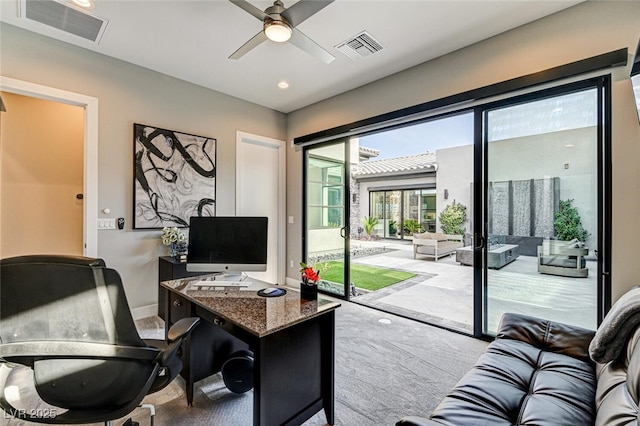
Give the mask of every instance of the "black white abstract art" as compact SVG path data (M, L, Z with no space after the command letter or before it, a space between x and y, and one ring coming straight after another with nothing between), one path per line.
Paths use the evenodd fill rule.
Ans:
M134 124L134 204L133 227L137 229L154 229L173 226L184 227L189 226L189 218L193 216L215 216L216 172L216 139L187 134L140 124Z

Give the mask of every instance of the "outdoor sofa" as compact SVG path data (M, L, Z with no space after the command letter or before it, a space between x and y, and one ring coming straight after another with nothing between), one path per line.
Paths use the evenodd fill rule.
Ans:
M452 235L440 233L423 232L425 233L415 233L413 236L413 248L414 260L418 254L432 258L436 261L441 257L455 253L456 249L463 247L463 237L460 235Z
M588 277L585 258L588 254L588 248L585 248L583 243L576 239L569 241L551 240L545 239L538 248L538 272L546 274L571 277Z
M479 425L505 426L510 425L565 426L586 425L605 426L637 424L640 413L640 344L640 287L634 287L616 302L596 332L569 325L518 314L504 313L495 339L487 348L476 364L458 383L439 404L429 418L410 416L397 421L396 426Z

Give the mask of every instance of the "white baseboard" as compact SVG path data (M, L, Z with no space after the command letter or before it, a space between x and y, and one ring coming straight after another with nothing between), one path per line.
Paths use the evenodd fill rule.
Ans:
M131 311L133 319L136 320L152 316L156 316L158 312L158 304L153 304L133 309Z

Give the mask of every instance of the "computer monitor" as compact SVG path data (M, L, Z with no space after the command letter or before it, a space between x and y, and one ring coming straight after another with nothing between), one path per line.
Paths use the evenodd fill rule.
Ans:
M241 216L229 217L214 216L216 217L191 217L190 221L186 270L192 272L235 272L267 271L267 251L268 217L245 217Z

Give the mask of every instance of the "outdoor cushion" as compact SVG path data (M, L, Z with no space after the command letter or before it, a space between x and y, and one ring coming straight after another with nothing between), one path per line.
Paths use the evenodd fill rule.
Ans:
M429 232L426 232L422 233L414 233L414 238L425 239L432 239L432 236L433 234Z

